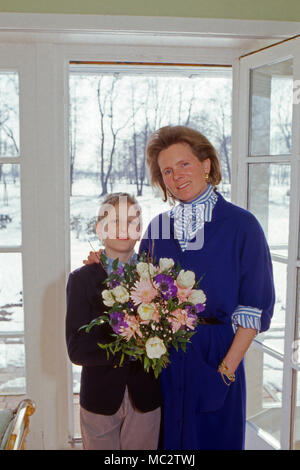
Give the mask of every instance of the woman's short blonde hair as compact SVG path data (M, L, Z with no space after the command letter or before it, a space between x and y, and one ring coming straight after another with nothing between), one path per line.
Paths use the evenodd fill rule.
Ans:
M176 125L178 126L166 126L161 128L156 131L149 137L146 148L147 163L150 175L150 180L152 185L161 189L164 195L164 201L167 201L169 196L174 202L174 196L168 192L163 180L161 172L158 163L159 153L174 144L181 143L188 144L194 155L201 161L203 161L210 158L211 166L208 182L215 187L221 182L221 171L219 159L216 150L207 138L197 130L186 126Z

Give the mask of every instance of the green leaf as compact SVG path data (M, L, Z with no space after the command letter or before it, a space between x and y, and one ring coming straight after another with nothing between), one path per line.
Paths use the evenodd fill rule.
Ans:
M205 276L206 275L205 273L200 277L199 281L198 279L194 286L194 289L197 289L199 285Z
M113 271L116 271L118 268L119 262L119 258L117 258L113 261L112 266Z
M120 366L123 364L125 356L124 353L122 353L120 362Z
M146 356L144 356L144 368L147 372L149 370L150 366L150 361L148 357Z
M100 255L100 258L105 268L106 267L108 266L108 263L106 255L102 252Z

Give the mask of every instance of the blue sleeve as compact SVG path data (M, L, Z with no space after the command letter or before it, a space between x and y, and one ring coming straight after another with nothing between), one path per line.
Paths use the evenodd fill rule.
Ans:
M243 223L240 250L240 276L239 299L239 304L233 315L233 323L238 323L243 326L257 328L259 333L265 331L269 328L274 308L275 296L272 263L269 248L263 231L260 225L254 216L250 212L247 221Z

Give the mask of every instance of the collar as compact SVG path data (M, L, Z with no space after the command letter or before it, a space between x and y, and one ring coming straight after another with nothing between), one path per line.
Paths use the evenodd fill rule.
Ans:
M203 204L207 202L212 198L214 194L214 190L212 185L210 184L208 184L208 186L205 191L193 200L188 202L180 201L180 204L184 206L193 205Z
M174 227L175 235L183 251L186 249L187 243L195 237L198 230L203 229L205 222L210 222L212 218L213 209L218 199L217 195L214 191L212 185L209 184L206 190L200 195L192 201L186 203L182 201L173 208L170 212L170 217L174 218Z
M132 265L137 263L137 254L134 252L127 262L125 263L118 260L118 268L122 266L124 266L124 264L130 264ZM113 259L107 256L104 249L103 255L104 253L107 259L107 271L109 275L112 271L112 266L115 259Z
M206 190L196 198L192 201L187 202L181 201L177 205L172 208L170 212L170 216L173 217L178 210L178 208L190 210L188 209L198 207L202 204L206 205L210 203L212 203L214 206L216 202L218 197L213 188L211 184L208 184L208 186Z

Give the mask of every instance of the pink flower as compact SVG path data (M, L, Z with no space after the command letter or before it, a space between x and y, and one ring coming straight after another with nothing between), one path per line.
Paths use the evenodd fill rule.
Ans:
M140 280L135 283L135 288L132 290L131 297L135 305L137 305L141 303L149 304L158 294L158 292L156 288L154 288L150 280Z
M142 320L140 323L142 324L149 325L150 321L154 321L155 323L159 323L160 321L160 316L158 310L156 310L153 314L151 320Z
M172 332L175 333L183 326L185 326L189 329L194 329L194 318L188 316L187 312L184 310L178 309L172 312L171 313L172 317L171 317L167 320L171 323Z
M188 298L191 293L192 289L193 288L184 288L179 286L175 280L175 284L177 288L177 296L180 302L184 302L187 301Z
M128 327L125 327L121 326L119 330L119 334L124 337L128 341L133 337L134 337L138 336L142 338L142 334L140 330L140 326L139 322L135 316L131 315L128 315L127 312L124 316L124 320L128 325Z

